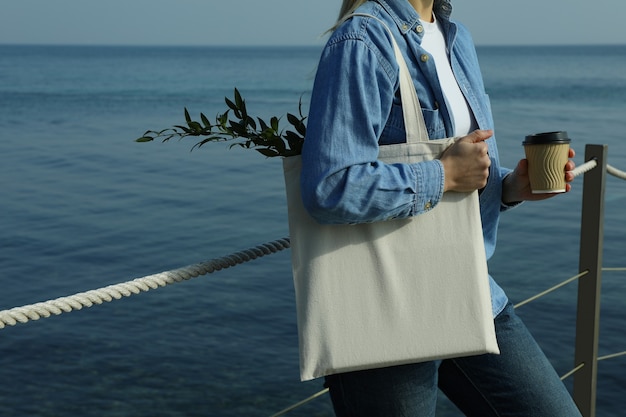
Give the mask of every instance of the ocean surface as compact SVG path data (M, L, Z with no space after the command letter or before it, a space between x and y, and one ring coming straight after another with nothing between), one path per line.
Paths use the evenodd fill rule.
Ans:
M184 123L184 107L196 118L201 111L210 118L225 111L224 96L232 97L234 86L240 90L251 114L267 118L297 112L300 98L305 112L320 50L316 47L287 48L0 46L0 310L57 298L220 257L288 235L281 161L219 142L191 152L194 140L144 143L133 142L148 129L161 129ZM10 416L123 416L268 416L323 389L321 380L299 383L297 340L289 250L262 259L129 298L0 330L0 416ZM610 164L626 171L626 46L573 46L569 47L481 47L479 55L496 122L496 132L503 164L512 168L523 155L521 143L526 134L566 129L581 165L586 144L607 144ZM577 274L582 180L578 177L571 192L542 203L526 203L502 217L497 253L490 263L490 270L516 303ZM571 285L518 310L561 375L573 368L576 284ZM626 273L607 271L604 275L599 355L625 351ZM607 178L604 267L626 267L626 181ZM599 362L598 416L623 416L626 400L626 357ZM327 394L288 415L293 416L332 416ZM460 416L444 398L437 416Z

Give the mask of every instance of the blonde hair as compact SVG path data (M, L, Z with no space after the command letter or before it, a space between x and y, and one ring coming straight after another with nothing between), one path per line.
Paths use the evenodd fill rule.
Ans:
M368 1L369 0L343 0L339 15L338 20L339 21L345 17L347 15L353 12L360 6Z
M341 23L346 16L352 13L360 6L369 0L343 0L341 8L339 14L338 19L334 26L326 32L331 32L335 30Z

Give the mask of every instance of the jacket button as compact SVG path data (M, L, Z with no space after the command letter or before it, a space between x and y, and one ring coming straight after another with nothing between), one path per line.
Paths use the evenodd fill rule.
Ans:
M408 30L408 26L407 24L403 24L402 28L404 31Z
M418 25L415 29L417 33L422 33L424 31L424 27L422 25Z
M426 63L429 59L429 55L427 54L422 54L420 58L422 62Z
M428 201L424 206L424 210L428 210L432 209L432 205L431 201Z

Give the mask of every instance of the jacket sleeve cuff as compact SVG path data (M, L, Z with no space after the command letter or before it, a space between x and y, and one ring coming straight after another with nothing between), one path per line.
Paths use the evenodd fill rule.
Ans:
M503 212L518 206L519 205L523 203L523 201L514 202L508 203L504 203L501 199L500 211ZM503 175L501 184L504 184L506 177L512 173L512 170L508 170L508 169L504 170L503 168L504 175Z
M440 160L436 159L435 160L422 162L412 165L414 171L416 176L416 187L415 200L412 215L416 215L424 213L434 208L439 202L443 195L445 176L443 166Z

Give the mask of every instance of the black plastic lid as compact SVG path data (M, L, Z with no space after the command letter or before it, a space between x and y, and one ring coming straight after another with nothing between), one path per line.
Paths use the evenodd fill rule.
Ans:
M523 145L547 144L562 143L570 143L572 139L569 139L566 131L556 131L554 132L547 132L534 134L526 136Z

